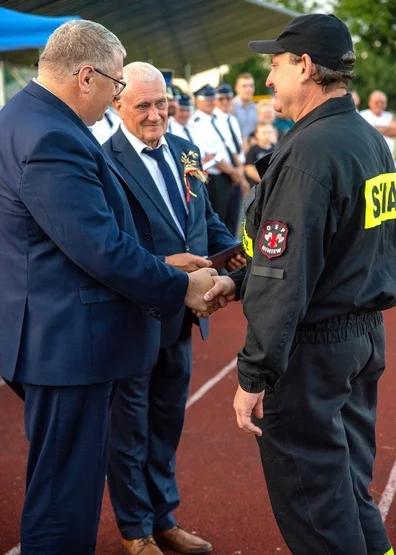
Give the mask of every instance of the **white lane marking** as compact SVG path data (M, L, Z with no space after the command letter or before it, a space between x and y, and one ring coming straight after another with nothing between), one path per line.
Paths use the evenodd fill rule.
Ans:
M380 501L378 505L383 521L385 522L396 492L396 462L395 460L391 471L384 491L381 497Z
M199 389L188 399L186 406L187 409L200 399L211 389L236 367L237 362L237 358L235 358L218 372L214 377L210 379Z
M211 389L227 375L235 368L237 363L237 359L235 358L218 372L214 377L210 379L188 399L186 406L187 409L200 399ZM20 543L9 551L4 555L20 555ZM3 383L0 383L0 386L5 383L2 379Z
M9 551L4 555L20 555L21 551L20 548L20 544L19 544L15 547L14 547Z
M189 398L186 405L186 409L190 407L200 399L211 389L234 369L236 368L237 362L237 358L235 358L218 372L214 377L209 380ZM393 466L387 483L378 505L383 521L385 522L396 492L396 460ZM20 555L20 543L9 551L4 555ZM0 387L5 384L4 380L0 379Z

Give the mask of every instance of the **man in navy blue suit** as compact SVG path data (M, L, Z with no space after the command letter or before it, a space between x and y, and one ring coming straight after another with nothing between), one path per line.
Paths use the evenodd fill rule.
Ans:
M124 48L117 38L101 25L87 21L70 21L54 32L40 58L38 78L12 99L0 112L1 137L0 142L0 320L0 375L15 384L25 398L25 423L29 444L26 494L21 527L21 549L23 555L90 555L94 554L107 462L109 411L117 379L149 370L157 359L160 342L160 317L176 315L184 309L184 302L195 308L201 303L202 291L213 282L208 270L188 274L165 264L140 247L131 209L139 221L139 229L150 230L150 224L140 203L87 127L102 117L109 102L119 95L125 84L122 80Z
M161 327L161 348L159 356L149 372L137 374L121 381L114 400L111 429L108 480L110 493L125 551L129 555L158 555L162 553L155 541L179 553L202 553L211 551L211 544L179 527L172 513L180 502L175 473L175 455L182 430L192 363L191 341L192 311L183 307L177 315L163 320ZM147 246L157 258L177 268L190 272L210 265L207 256L234 246L236 241L211 208L202 172L198 148L189 141L166 132L167 128L167 111L166 86L162 74L150 64L136 62L124 67L124 77L128 84L126 91L113 102L122 120L120 128L103 147L138 200L150 223L150 231L139 225L139 215L134 213L137 230L142 244ZM208 332L208 321L200 319L201 335L206 339ZM231 267L240 267L245 260L240 257L232 260Z

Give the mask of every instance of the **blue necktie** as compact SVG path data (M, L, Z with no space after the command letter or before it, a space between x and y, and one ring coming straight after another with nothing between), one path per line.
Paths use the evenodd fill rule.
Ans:
M187 126L184 126L184 130L186 134L186 135L191 142L193 142L192 137L189 130L188 130Z
M237 155L241 153L241 144L240 144L232 125L230 116L228 116L227 120L229 129L231 134L232 138L236 151Z
M236 164L233 155L223 135L219 129L216 124L216 115L214 114L211 119L212 125L222 141L230 159L230 162L235 168Z
M187 223L187 214L183 202L179 188L171 168L165 158L162 145L154 150L146 148L142 151L155 160L158 164L158 166L162 174L168 191L169 197L177 218L184 233L186 235Z

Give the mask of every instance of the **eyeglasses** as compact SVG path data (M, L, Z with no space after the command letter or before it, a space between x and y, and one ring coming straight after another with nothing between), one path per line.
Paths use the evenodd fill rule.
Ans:
M120 95L121 93L125 88L127 84L125 81L121 81L114 78L106 74L100 70L96 68L93 68L95 72L96 72L107 78L111 79L116 85L115 84L116 90L116 96ZM74 76L79 74L80 70L78 70L73 73Z

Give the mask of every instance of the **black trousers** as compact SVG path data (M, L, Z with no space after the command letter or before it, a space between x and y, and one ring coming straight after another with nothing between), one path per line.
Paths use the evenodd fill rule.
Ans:
M264 433L258 440L264 472L274 514L285 541L294 555L344 555L348 553L359 555L384 555L391 547L378 509L368 491L371 480L375 451L375 430L378 381L385 367L385 341L381 313L372 313L343 320L338 328L332 324L327 328L308 328L299 332L290 358L288 370L284 379L271 381L265 392L263 420L256 421Z
M238 226L242 195L241 194L241 187L233 185L230 178L225 174L221 174L217 175L210 175L207 187L210 201L213 209L218 215L220 219L234 236L236 235Z

